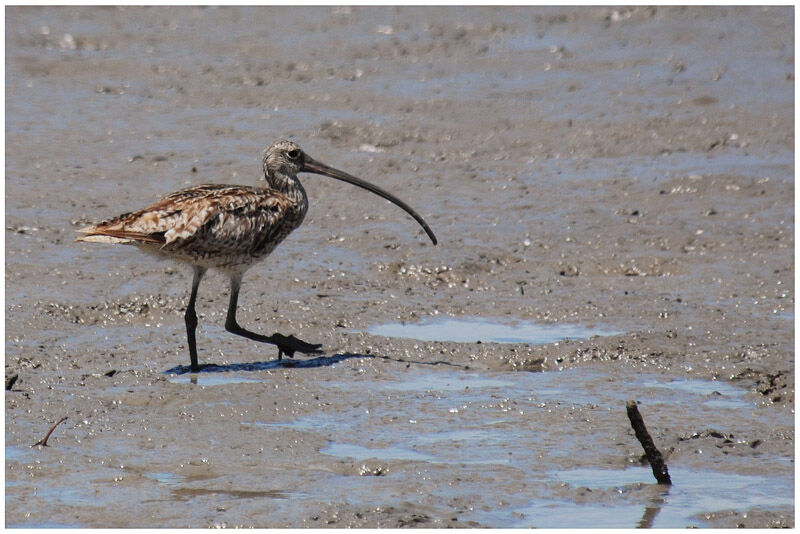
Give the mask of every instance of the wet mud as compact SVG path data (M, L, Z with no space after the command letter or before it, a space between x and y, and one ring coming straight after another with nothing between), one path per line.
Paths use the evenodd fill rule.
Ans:
M6 11L5 431L6 525L17 527L679 527L794 526L794 48L793 8L195 8L9 7ZM243 326L266 333L279 332L324 345L322 354L278 361L276 349L226 334L227 279L210 274L200 287L198 344L203 372L191 375L183 319L191 282L191 270L126 247L74 243L76 228L147 204L172 191L200 183L259 183L260 151L278 137L292 138L314 157L395 192L424 216L440 239L436 248L401 210L365 192L320 176L302 177L312 205L304 225L244 278L238 320ZM666 457L674 486L656 485L625 414L629 399L636 399L651 435ZM539 338L531 324L565 338ZM64 416L44 447L33 447Z

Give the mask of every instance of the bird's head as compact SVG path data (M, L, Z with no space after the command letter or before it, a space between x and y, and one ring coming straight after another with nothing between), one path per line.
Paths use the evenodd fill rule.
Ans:
M315 160L303 151L296 143L286 140L278 140L265 149L262 160L265 177L272 188L285 193L292 188L301 187L296 174L300 172L308 172L326 176L352 184L367 190L390 201L405 211L417 221L430 238L433 244L437 244L437 240L431 229L418 213L404 202L388 192L377 186Z
M291 184L290 181L296 181L296 177L297 173L302 172L304 167L305 152L294 142L286 140L278 140L265 149L262 158L262 163L265 176L271 187L280 191L286 191Z

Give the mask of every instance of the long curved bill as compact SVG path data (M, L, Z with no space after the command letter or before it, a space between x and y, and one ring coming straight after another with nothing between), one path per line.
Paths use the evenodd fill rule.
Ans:
M420 215L413 209L404 202L388 192L377 186L339 170L314 160L305 154L302 171L314 173L326 176L352 184L367 190L393 203L404 210L418 222L431 240L435 246L438 241L432 230Z

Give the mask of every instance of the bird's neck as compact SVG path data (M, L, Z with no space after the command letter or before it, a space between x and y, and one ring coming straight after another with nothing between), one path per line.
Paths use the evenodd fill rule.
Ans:
M297 176L279 172L265 172L265 177L270 187L286 195L297 207L303 211L307 209L308 204L306 191L297 177Z

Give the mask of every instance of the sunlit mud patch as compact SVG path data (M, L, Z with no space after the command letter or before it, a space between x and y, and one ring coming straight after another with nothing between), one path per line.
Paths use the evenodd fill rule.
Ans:
M144 473L144 477L145 476L156 481L160 484L175 486L179 485L185 481L187 477L173 473L165 472L153 472L151 473Z
M417 324L401 323L391 323L371 327L368 332L373 335L416 339L424 341L480 342L546 344L566 339L584 339L596 336L616 335L622 333L609 328L589 327L572 324L537 324L529 322L518 322L510 323L484 318L442 318Z
M167 472L152 472L143 474L147 478L156 481L159 487L163 487L169 490L169 497L162 496L144 502L164 502L169 501L184 502L196 499L211 498L219 502L225 500L256 499L288 499L302 494L291 494L285 491L277 490L246 489L228 485L223 481L218 482L219 487L199 487L195 484L205 479L217 477L188 476Z
M461 465L484 464L509 464L509 459L501 457L466 457L462 455L455 457L448 457L422 452L417 448L426 448L430 450L449 446L453 443L457 443L459 447L475 448L497 441L497 437L493 436L491 432L479 429L432 432L409 438L408 446L394 445L377 448L366 447L358 444L333 442L319 452L341 458L351 458L359 461L363 461L374 458L381 461L402 460L426 462L440 464L456 464Z
M382 448L370 448L355 444L347 443L337 443L333 442L326 448L321 450L322 453L343 458L353 458L359 460L363 460L371 458L376 458L380 460L402 460L431 461L435 458L431 455L419 452L412 449L400 446L393 446Z

